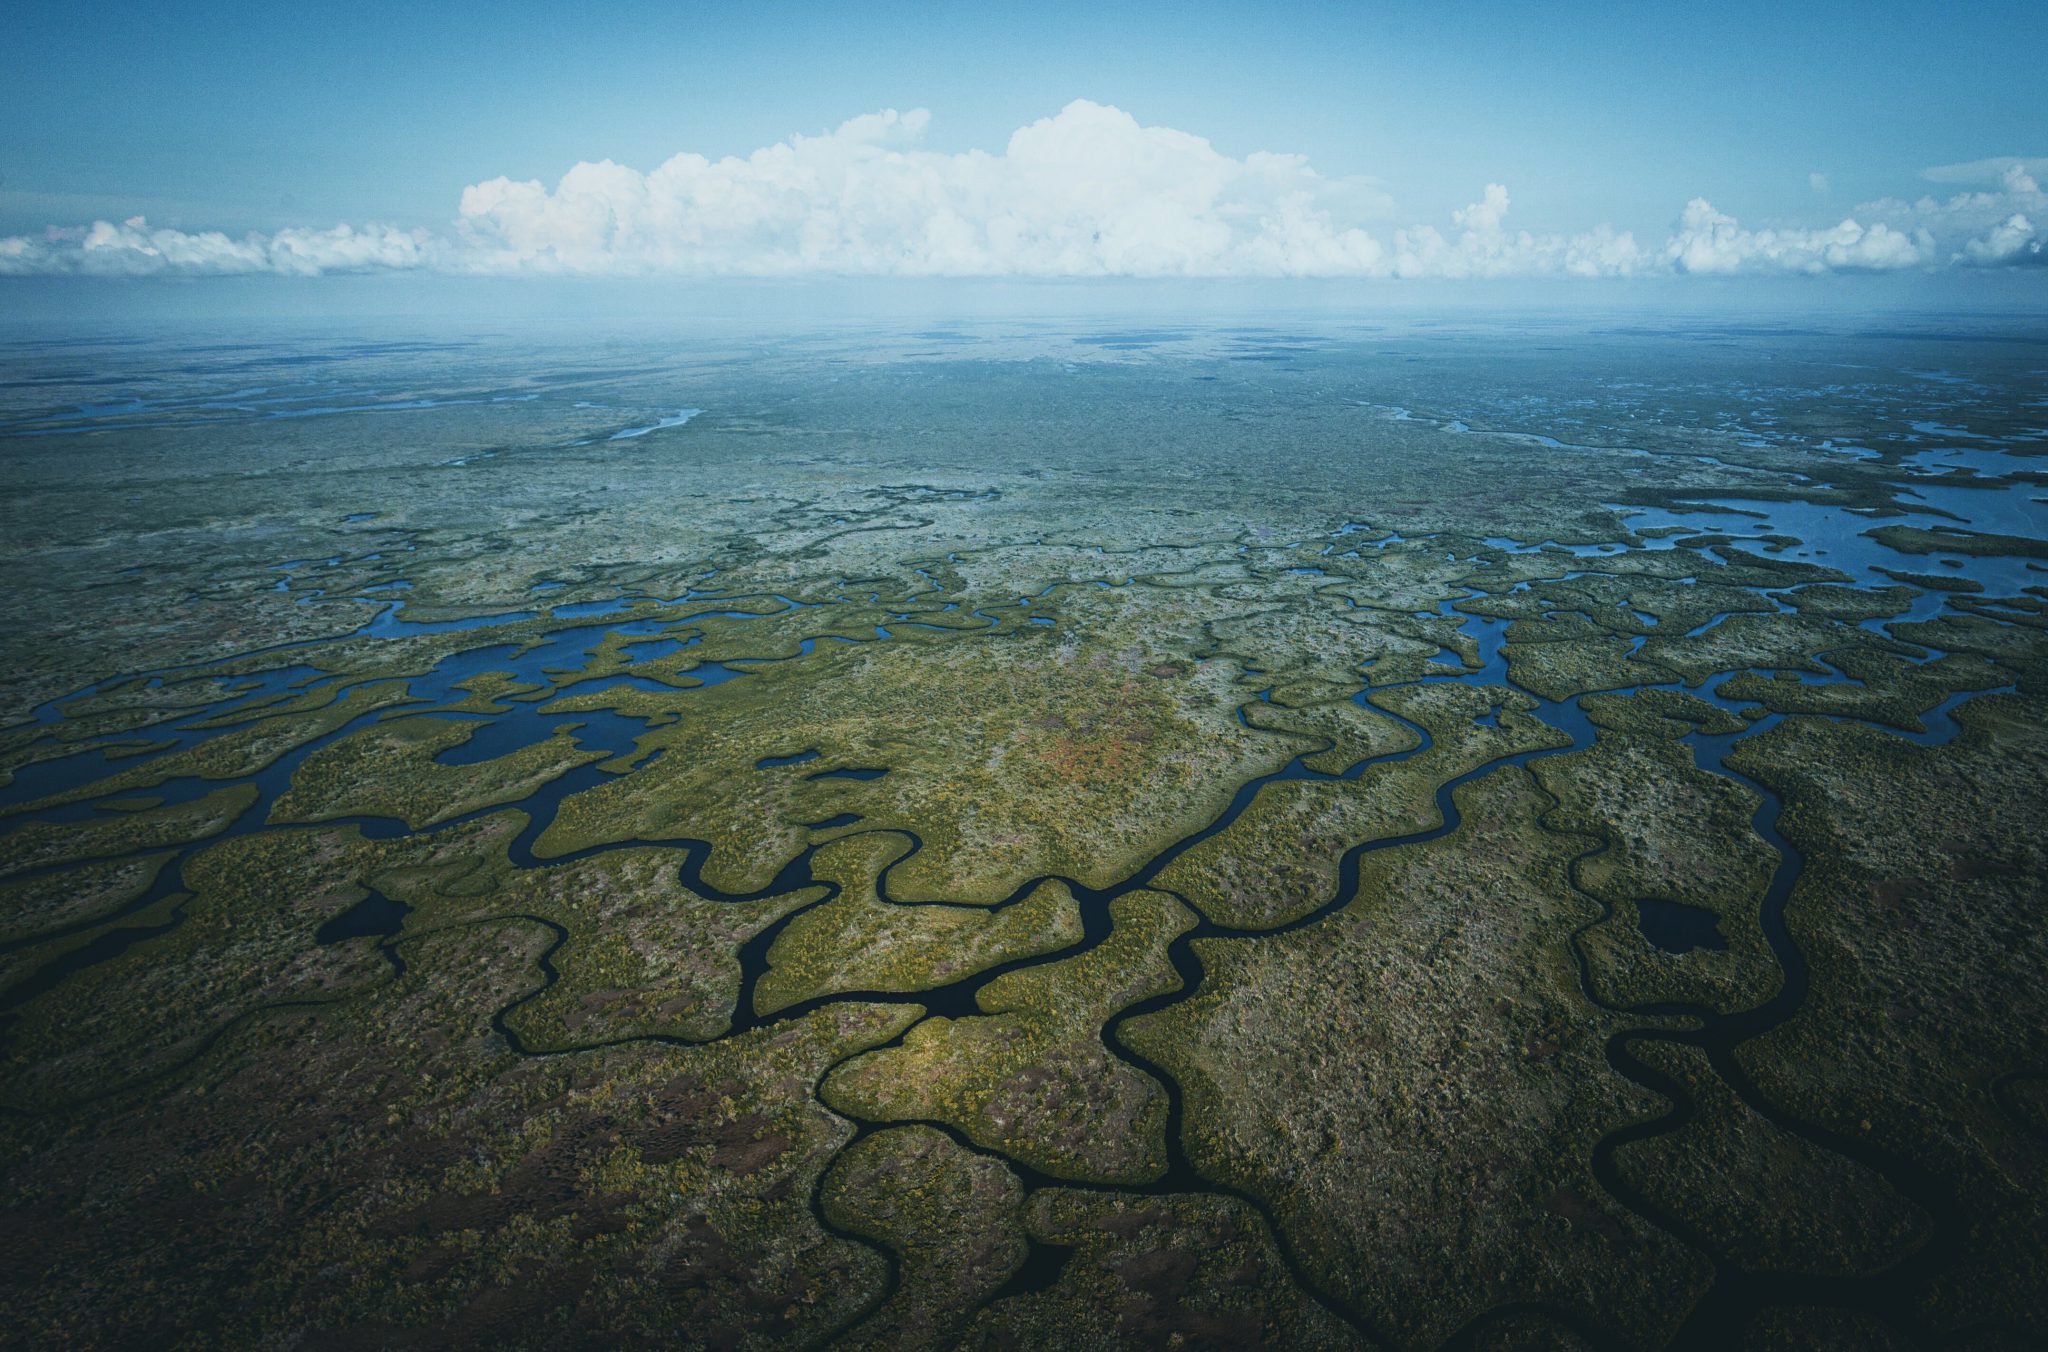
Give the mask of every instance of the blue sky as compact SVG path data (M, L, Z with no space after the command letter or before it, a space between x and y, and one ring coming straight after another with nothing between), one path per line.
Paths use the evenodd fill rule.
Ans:
M679 152L737 157L883 109L929 110L929 119L882 139L936 155L1003 150L1012 133L1084 99L1128 116L1131 127L1078 117L1062 124L1067 149L1148 128L1201 136L1231 165L1261 151L1304 157L1332 244L1288 255L1278 269L1482 270L1454 250L1474 228L1556 235L1540 266L1593 273L1647 267L1604 247L1567 245L1600 225L1630 233L1644 259L1682 256L1669 241L1693 198L1712 203L1700 271L1724 262L1811 271L1945 265L1976 240L1983 259L2006 264L2040 257L2039 174L2002 179L1997 165L1926 180L1925 170L1998 157L2048 157L2048 96L2041 93L2048 6L1831 4L1034 4L1026 6L846 4L64 5L16 1L0 68L0 236L21 236L15 270L63 270L75 240L46 232L144 216L151 231L257 233L377 224L433 234L396 263L351 244L342 265L477 268L474 240L447 243L468 187L502 177L551 189L574 164L607 161L649 172ZM490 266L746 271L786 268L783 245L727 239L710 262L644 236L599 249L561 237L556 202L538 197L467 218L491 244ZM815 256L824 269L1242 271L1273 252L1175 243L1154 267L1145 237L1107 259L944 252L925 242L913 262L873 262L908 215L852 227L858 247ZM1219 211L1258 214L1302 187L1258 172L1231 180ZM1847 217L1884 221L1896 239L1850 241L1754 232L1829 230ZM1985 196L1968 213L1915 214L1919 197ZM1453 253L1401 246L1399 230L1436 229ZM948 201L985 195L971 165ZM902 192L900 177L855 185L868 194ZM1488 208L1487 184L1505 186L1502 210ZM293 256L328 258L317 240Z

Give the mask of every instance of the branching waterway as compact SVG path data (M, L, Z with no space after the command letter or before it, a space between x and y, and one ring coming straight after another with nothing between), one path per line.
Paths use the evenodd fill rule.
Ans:
M1053 874L1030 878L985 912L1004 910L1050 882L1064 885L1078 902L1082 933L1071 943L923 990L833 990L761 1014L755 996L778 938L801 914L840 895L842 884L812 873L817 850L868 830L853 813L815 824L833 834L802 849L764 887L733 893L704 878L712 844L692 837L620 840L541 858L534 850L566 799L652 763L638 745L655 715L616 709L555 709L554 701L589 687L646 692L687 720L695 691L750 676L764 661L800 661L822 644L888 643L907 632L971 635L961 610L982 626L1058 625L1055 588L1134 584L1107 576L1066 578L1012 602L969 604L937 583L896 607L868 638L820 631L755 658L728 657L686 668L687 684L635 674L640 664L688 655L709 617L739 626L877 601L878 594L813 598L696 592L430 622L406 619L405 581L386 581L360 598L378 607L370 621L341 639L280 645L200 668L149 672L103 681L37 708L40 737L56 754L24 764L0 794L6 822L91 823L126 810L98 786L110 776L165 805L187 804L238 782L257 794L219 833L176 850L148 888L119 911L0 943L4 955L90 933L94 936L35 966L0 995L0 1009L15 1011L79 972L183 923L184 866L194 852L255 830L351 827L376 840L409 833L397 818L349 814L309 827L272 827L271 813L309 757L400 712L463 723L469 736L435 755L441 766L479 766L567 735L576 751L596 754L518 799L460 813L430 828L441 833L513 807L527 818L508 850L517 869L556 867L626 847L666 846L682 886L713 902L744 903L813 888L819 895L743 942L730 1036L799 1019L835 1001L913 1005L936 1017L974 1017L990 984L1022 968L1068 960L1107 941L1117 900L1158 884L1171 865L1237 823L1267 787L1283 782L1348 783L1436 748L1431 731L1383 702L1403 687L1462 684L1495 697L1481 721L1496 720L1501 699L1544 725L1543 744L1495 756L1433 786L1434 825L1353 843L1336 862L1336 888L1318 907L1274 927L1225 926L1176 891L1198 920L1166 949L1178 986L1118 1010L1100 1029L1104 1048L1158 1085L1167 1097L1166 1168L1148 1183L1093 1184L1055 1176L980 1144L951 1122L923 1121L967 1151L998 1156L1029 1188L1061 1186L1146 1194L1221 1192L1265 1216L1296 1281L1367 1333L1385 1337L1335 1293L1318 1289L1264 1199L1201 1175L1184 1150L1182 1086L1122 1037L1125 1024L1191 998L1207 979L1198 946L1207 940L1274 935L1317 925L1358 898L1365 856L1434 841L1461 829L1458 791L1482 777L1589 750L1599 735L1578 697L1547 699L1516 684L1505 649L1508 620L1462 608L1488 593L1458 586L1419 616L1454 627L1456 638L1419 677L1373 684L1366 669L1351 699L1406 732L1413 744L1333 770L1310 768L1336 746L1330 740L1241 785L1213 821L1159 849L1111 887ZM1775 1104L1744 1070L1737 1049L1796 1015L1809 991L1809 967L1784 918L1806 860L1779 830L1780 796L1727 764L1732 749L1785 719L1721 694L1725 678L1776 671L1735 665L1697 680L1636 681L1624 689L1685 692L1729 716L1742 730L1685 734L1694 766L1733 783L1754 806L1750 830L1776 857L1757 917L1781 979L1767 1000L1730 1013L1697 1003L1616 1004L1604 998L1579 944L1573 948L1584 998L1629 1024L1606 1041L1607 1063L1668 1105L1660 1115L1616 1129L1592 1147L1595 1175L1613 1196L1650 1221L1712 1252L1687 1223L1635 1188L1614 1161L1626 1146L1682 1129L1696 1109L1685 1087L1639 1055L1654 1042L1699 1049L1743 1103L1784 1130L1874 1170L1922 1209L1934 1231L1904 1262L1922 1276L1946 1262L1943 1236L1964 1222L1938 1182L1915 1162L1802 1121ZM1756 1308L1787 1297L1883 1309L1910 1328L1915 1321L1896 1271L1836 1280L1749 1271L1716 1259L1713 1287L1693 1311L1685 1334L1705 1346L1733 1337ZM220 779L150 768L290 709L333 710L381 689L392 693L284 750L251 777ZM66 706L122 688L200 691L220 671L219 695L123 738L72 737ZM330 648L512 628L518 639L455 648L418 674L351 677L314 664ZM402 977L405 945L432 929L408 928L408 907L375 891L307 936L317 945L371 939ZM1668 536L1568 548L1495 538L1466 558L1476 578L1494 561L1549 550L1572 560L1552 581L1625 576L1611 562L1669 544ZM570 931L545 916L515 911L490 918L536 925L549 936L536 961L540 983L495 1012L491 1025L516 1052L539 1057L563 1050L530 1046L510 1017L559 981L554 959ZM1675 951L1721 938L1674 903L1645 902L1640 920L1647 938ZM1962 691L1923 716L1923 731L1869 725L1924 747L1957 737L1956 707L1981 692ZM1042 1288L1057 1280L1066 1251L1040 1242L997 1298ZM889 879L925 848L915 832L889 828L902 847L874 882L879 901L904 907L960 904L893 896ZM1912 561L1861 537L1850 566L1863 582ZM2013 562L1960 558L1955 568L1994 587L2014 582ZM1375 550L1429 544L1393 536L1361 543L1365 527L1326 548L1369 559ZM541 697L477 705L472 690L485 677ZM1744 524L1667 513L1638 515L1635 528ZM1829 663L1797 678L1807 685L1861 684ZM1927 590L1897 620L1941 614L1945 594ZM1547 1311L1598 1343L1616 1336L1560 1309ZM1755 593L1768 607L1789 611L1800 583ZM878 767L830 767L815 774L862 780L887 773ZM758 769L803 766L813 751L761 757ZM693 417L690 411L613 437L632 438ZM574 1049L685 1039L632 1035ZM1841 523L1798 518L1795 526L1839 535ZM1686 630L1695 639L1729 619L1724 612ZM1926 664L1945 654L1916 642L1910 660ZM1601 917L1578 932L1610 919L1613 907L1580 890ZM854 1141L899 1122L859 1122ZM1571 875L1605 849L1604 841L1572 860ZM593 655L608 644L618 659L592 670ZM1286 570L1315 587L1321 568ZM883 1257L897 1282L894 1253L860 1238ZM1255 690L1237 716L1245 713L1271 692ZM224 1028L189 1053L201 1056Z

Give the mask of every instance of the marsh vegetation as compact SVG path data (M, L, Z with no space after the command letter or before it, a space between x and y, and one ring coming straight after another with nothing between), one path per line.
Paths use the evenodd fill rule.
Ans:
M19 343L4 350L0 730L0 1286L21 1345L984 1347L2036 1345L2048 1331L2048 856L2048 428L2037 334L1607 334L1596 328L1163 331L1112 343L1085 327L995 325L931 342L893 331L549 346L462 338L389 348L297 334L256 345ZM1919 496L1929 423L1971 431L1969 490Z

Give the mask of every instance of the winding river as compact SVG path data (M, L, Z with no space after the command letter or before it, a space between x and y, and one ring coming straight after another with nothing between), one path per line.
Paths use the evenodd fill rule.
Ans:
M1698 768L1734 781L1755 803L1752 830L1777 856L1759 922L1783 977L1775 995L1732 1014L1689 1003L1619 1006L1603 1001L1580 943L1571 945L1585 999L1632 1024L1608 1038L1607 1063L1670 1105L1660 1116L1612 1131L1592 1151L1596 1178L1620 1203L1711 1256L1714 1248L1689 1224L1631 1186L1615 1159L1626 1146L1682 1128L1698 1110L1683 1086L1641 1058L1640 1049L1657 1041L1700 1050L1743 1103L1782 1129L1875 1171L1925 1212L1932 1232L1897 1267L1873 1276L1830 1278L1746 1271L1714 1257L1714 1283L1687 1319L1681 1342L1723 1346L1759 1306L1788 1299L1880 1309L1911 1330L1911 1289L1948 1260L1944 1238L1964 1223L1940 1182L1922 1166L1793 1118L1761 1092L1737 1059L1740 1046L1794 1017L1808 993L1808 964L1785 924L1785 906L1806 862L1779 831L1780 797L1725 764L1732 747L1782 721L1772 714L1746 719L1742 732L1685 736ZM1029 1188L1063 1187L1138 1194L1223 1193L1263 1215L1294 1278L1326 1306L1368 1334L1384 1336L1331 1292L1318 1290L1265 1200L1201 1176L1182 1148L1184 1101L1177 1081L1123 1041L1124 1024L1190 997L1206 980L1196 944L1203 939L1275 934L1318 924L1354 899L1365 855L1437 839L1460 829L1457 789L1497 770L1588 749L1597 735L1578 698L1550 700L1522 691L1562 744L1498 757L1436 786L1436 826L1352 845L1339 859L1336 890L1318 909L1273 930L1233 930L1203 916L1167 948L1180 988L1121 1009L1101 1029L1105 1048L1161 1085L1167 1099L1167 1170L1150 1184L1103 1186L1050 1176L975 1144L949 1123L925 1122L967 1150L1001 1159ZM479 723L470 738L437 757L445 764L478 763L534 745L569 727L579 748L630 758L646 722L612 711L551 713L530 702L491 715L435 709L463 699L462 683L491 671L563 692L606 638L626 639L628 662L668 656L697 641L685 618L625 618L633 603L623 600L553 609L543 640L463 648L406 681L412 698L395 709ZM978 1015L980 991L1007 972L1074 956L1106 941L1116 899L1152 885L1169 865L1237 821L1267 785L1283 781L1355 781L1378 765L1413 758L1434 745L1427 730L1370 700L1395 685L1359 688L1354 700L1407 727L1417 744L1328 773L1308 768L1327 744L1241 786L1214 821L1163 848L1112 888L1088 889L1072 878L1035 877L997 907L1014 904L1045 882L1063 882L1079 902L1083 937L1062 950L998 965L931 991L841 991L758 1016L753 997L777 938L801 910L785 916L739 947L740 985L729 1035L802 1017L823 1004L845 1001L915 1004L947 1018ZM94 939L45 963L0 995L0 1018L70 977L182 922L181 909L152 925L118 925L185 890L181 868L193 853L226 838L265 829L269 811L308 756L394 711L390 705L370 709L285 753L246 781L173 777L146 790L167 803L187 802L234 782L254 783L259 796L221 833L179 849L145 893L116 913L0 944L2 954L98 929ZM813 844L757 892L726 893L702 877L711 846L698 839L624 841L542 860L532 849L566 797L615 778L592 762L559 775L516 804L496 804L440 824L435 831L517 806L529 819L509 848L513 865L538 869L629 846L670 846L682 884L711 901L741 902L819 886L828 901L840 886L812 875ZM145 730L166 756L264 716L276 702L324 689L337 701L374 682L326 674L298 660L321 643L272 648L279 665L236 683L226 698ZM149 762L90 749L26 765L0 793L0 821L84 822L108 813L85 790L107 774ZM1458 611L1475 593L1448 597L1436 609L1472 641L1478 660L1435 667L1415 681L1517 690L1502 651L1507 621ZM402 975L407 908L375 892L311 936L321 944L370 937ZM407 622L387 583L376 615L347 639L389 639L532 622L537 610L431 624ZM527 913L462 924L526 921L549 932L537 987L494 1014L493 1025L517 1053L542 1056L509 1025L509 1015L557 981L553 957L570 934L553 920ZM1048 1286L1060 1275L1067 1251L1038 1242L998 1298ZM691 594L675 602L707 600L739 608L712 612L742 625L800 607L788 597ZM904 603L868 642L890 642L896 631L959 607L936 586ZM1958 735L1954 712L1966 692L1929 713L1925 733L1883 732L1931 747ZM35 718L55 738L67 703L139 677L103 681L37 708ZM1029 613L1036 596L970 612L989 624L1058 621ZM1672 682L1631 688L1683 690L1732 713L1746 709L1713 688L1738 667L1691 687ZM1573 549L1581 577L1643 542ZM407 834L394 818L346 817L319 826L352 825L374 839ZM707 685L747 677L750 661L733 658L689 672ZM1559 1308L1542 1308L1597 1345L1616 1344L1615 1334ZM603 681L672 694L686 712L690 691L625 672ZM889 902L889 873L923 847L914 833L891 829L908 847L877 878L878 896ZM817 1197L822 1171L811 1204L821 1226L881 1253L896 1288L897 1261L887 1249L830 1227ZM1459 1336L1468 1341L1518 1305L1480 1312ZM1905 619L1940 613L1943 597L1926 592ZM205 669L138 674L145 681L199 680ZM24 811L39 798L84 794L60 807ZM857 1122L853 1141L902 1122ZM845 636L817 634L796 645L802 654ZM1580 892L1601 914L1578 933L1609 918L1612 909ZM1501 540L1488 546L1523 553L1537 547ZM1574 887L1580 868L1604 843L1572 861ZM618 1042L682 1041L642 1035ZM1090 578L1053 586L1110 585ZM17 873L19 879L76 865ZM2010 563L1989 569L2004 581Z

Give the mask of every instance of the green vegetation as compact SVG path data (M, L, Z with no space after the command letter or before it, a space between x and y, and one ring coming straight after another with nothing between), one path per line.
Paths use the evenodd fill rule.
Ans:
M977 999L986 1016L929 1019L912 1029L900 1046L871 1053L835 1071L822 1088L826 1103L853 1116L874 1120L930 1119L955 1125L974 1141L1040 1171L1075 1179L1141 1183L1164 1173L1166 1102L1155 1080L1111 1055L1100 1034L1108 1017L1149 996L1179 988L1180 980L1166 961L1165 946L1195 922L1185 909L1163 893L1138 891L1120 898L1112 908L1113 931L1101 945L1079 956L1006 974L982 988Z
M1535 704L1525 695L1496 688L1447 685L1400 687L1374 693L1374 701L1429 730L1431 746L1413 757L1372 766L1355 782L1285 781L1264 787L1247 811L1225 830L1196 845L1160 873L1159 884L1177 892L1209 920L1233 929L1267 929L1290 923L1336 899L1338 859L1352 846L1425 831L1440 823L1435 800L1437 786L1489 762L1521 752L1565 747L1570 741L1525 712ZM1493 727L1475 721L1491 713L1498 721Z
M851 1346L938 1349L958 1347L963 1324L1025 1260L1027 1246L1022 1219L1023 1188L999 1159L971 1153L931 1127L907 1126L870 1135L842 1151L824 1182L822 1200L827 1218L840 1229L884 1243L897 1254L901 1266L895 1299L849 1335Z
M1188 1097L1185 1147L1197 1169L1263 1198L1313 1278L1401 1345L1435 1345L1511 1290L1577 1311L1630 1312L1632 1341L1653 1342L1678 1322L1707 1275L1677 1242L1606 1196L1592 1175L1587 1152L1602 1133L1648 1111L1654 1100L1606 1066L1601 1043L1615 1023L1579 993L1568 936L1598 914L1569 884L1567 867L1586 842L1547 831L1538 820L1548 803L1526 774L1508 771L1469 785L1457 795L1465 820L1457 835L1365 856L1357 899L1327 923L1272 939L1197 942L1209 978L1191 999L1125 1025L1125 1039L1176 1078Z
M820 850L812 865L817 876L841 881L840 895L800 916L781 932L767 954L768 969L755 991L756 1011L765 1014L825 995L851 991L908 993L945 986L1001 963L1053 953L1079 942L1083 933L1078 908L1064 883L1046 882L1001 909L931 904L897 905L875 895L880 872L904 854L906 842L895 836L865 834L836 841Z
M1942 415L2016 454L2040 419L2039 350L1761 340L1415 332L1189 333L1173 353L1018 328L957 344L886 333L521 353L507 346L331 356L337 379L464 399L366 418L105 417L85 456L72 435L18 438L0 516L9 662L0 665L0 1148L10 1340L43 1346L973 1348L2036 1345L2048 1331L2048 925L2048 543L2000 531L1905 525L1915 422ZM105 401L34 353L21 400ZM642 438L609 438L682 390L701 418ZM1968 398L1902 376L1969 360Z
M1978 556L2000 556L2048 559L2048 541L2032 538L1943 527L1924 528L1899 525L1886 525L1866 533L1886 546L1905 554L1951 553Z
M1545 818L1546 826L1596 839L1601 845L1575 860L1572 880L1581 891L1607 908L1606 916L1580 931L1575 941L1587 964L1590 992L1604 1004L1637 1007L1682 1000L1728 1013L1757 1006L1777 991L1782 977L1758 916L1778 859L1750 827L1758 797L1743 785L1696 767L1690 750L1667 735L1609 735L1584 752L1535 762L1530 768L1557 805ZM1638 902L1675 903L1711 915L1719 947L1701 946L1679 953L1666 952L1646 937Z
M573 726L564 725L551 738L507 755L469 765L442 765L436 755L469 741L478 724L437 718L411 718L370 727L319 749L303 762L290 790L275 802L269 818L274 823L314 822L356 815L398 818L414 831L488 807L518 802L568 769L604 758L603 753L580 750L573 739Z
M1046 1290L995 1302L980 1313L969 1328L968 1345L1017 1346L1047 1350L1075 1346L1356 1348L1364 1344L1357 1332L1299 1288L1256 1212L1236 1199L1207 1193L1131 1196L1047 1189L1033 1195L1023 1214L1030 1236L1064 1255L1057 1282Z

